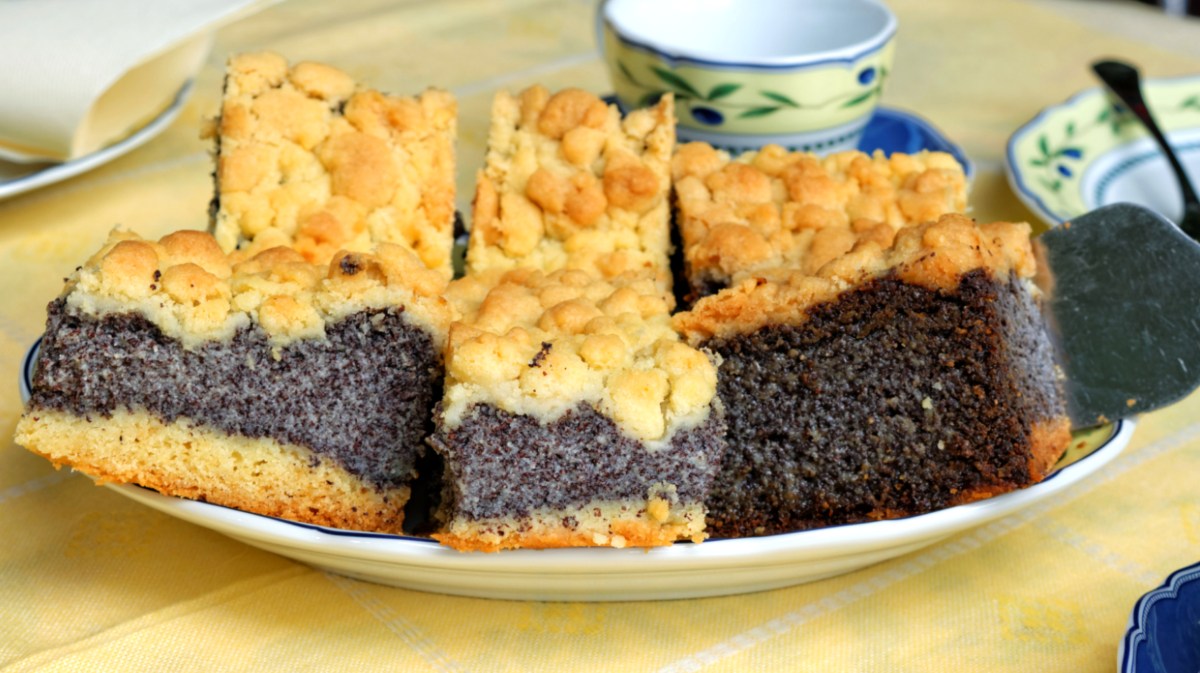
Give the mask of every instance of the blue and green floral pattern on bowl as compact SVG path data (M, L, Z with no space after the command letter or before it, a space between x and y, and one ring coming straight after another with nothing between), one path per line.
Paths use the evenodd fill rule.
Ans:
M1006 167L1010 185L1021 200L1048 224L1055 225L1108 203L1129 201L1153 208L1171 218L1182 209L1178 188L1163 156L1138 120L1116 99L1099 87L1082 91L1062 103L1048 107L1015 132L1008 141ZM1197 178L1200 174L1200 75L1166 79L1150 79L1143 82L1147 103L1181 159Z
M610 25L604 24L604 53L618 98L626 108L647 106L669 91L675 96L679 135L682 140L702 140L734 150L753 149L769 142L807 151L829 151L852 148L875 108L890 71L894 49L894 31L885 34L853 55L794 64L771 64L707 60L669 54L616 33Z

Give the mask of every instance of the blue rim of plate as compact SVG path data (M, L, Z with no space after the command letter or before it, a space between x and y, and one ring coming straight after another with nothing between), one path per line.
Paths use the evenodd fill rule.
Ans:
M166 129L180 113L194 86L194 80L189 79L176 93L171 103L159 115L130 135L115 143L90 154L66 162L53 164L41 170L6 180L0 180L0 199L11 197L73 177L102 165L144 144Z
M1180 595L1186 585L1200 580L1200 561L1171 573L1160 586L1142 596L1135 604L1131 614L1127 631L1118 648L1117 662L1120 673L1171 673L1182 672L1193 673L1198 670L1196 666L1185 667L1168 667L1160 660L1150 668L1138 668L1145 648L1150 647L1153 637L1149 630L1151 613L1180 600ZM1198 599L1188 615L1194 620L1200 614L1200 601ZM1193 624L1193 638L1200 632L1200 624ZM1182 642L1165 643L1170 647L1179 648ZM1177 638L1185 634L1175 632L1168 635ZM1200 594L1200 588L1195 588L1192 593ZM1154 653L1145 653L1150 658ZM1179 652L1176 648L1168 652ZM1193 647L1200 648L1194 641Z
M1048 223L1060 224L1068 219L1053 212L1040 197L1031 190L1016 169L1015 147L1018 139L1028 133L1053 111L1076 104L1079 100L1102 92L1100 87L1092 87L1078 92L1060 102L1043 107L1036 115L1020 126L1007 140L1005 154L1005 171L1010 185L1022 201L1041 218Z
M1075 93L1063 101L1044 107L1033 117L1017 128L1007 141L1005 152L1005 171L1010 185L1022 201L1032 210L1045 221L1053 223L1060 223L1066 220L1052 212L1041 198L1034 194L1016 170L1015 146L1018 139L1030 131L1055 109L1072 105L1082 98L1095 94L1098 90L1097 86Z
M212 503L204 503L209 506L235 511L245 515L282 523L299 528L337 537L368 539L401 540L437 544L430 538L384 533L347 530L300 522L248 512ZM1065 465L1056 468L1038 484L1044 484L1050 482L1074 467L1099 454L1122 434L1131 421L1123 418L1108 425L1109 434L1086 454L1074 457ZM28 400L31 394L33 373L43 336L38 338L29 348L22 363L19 380L20 395L23 402ZM886 523L886 520L881 522L865 522L828 526L816 531ZM928 513L889 520L898 521L937 514L948 510L937 510ZM803 535L812 531L799 531L782 535ZM721 542L722 538L711 538L706 544ZM153 494L157 491L132 484ZM1070 448L1060 462L1071 454ZM972 503L955 507L969 507Z

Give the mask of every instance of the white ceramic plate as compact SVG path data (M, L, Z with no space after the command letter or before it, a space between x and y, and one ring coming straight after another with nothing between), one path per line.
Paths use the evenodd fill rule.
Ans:
M331 529L252 514L212 504L170 497L133 485L108 485L114 490L152 508L252 545L332 572L399 587L466 596L533 600L609 601L675 599L734 594L785 587L849 572L926 547L948 536L965 531L1043 501L1099 469L1118 455L1132 436L1134 423L1126 420L1076 436L1069 451L1046 480L1028 488L981 501L909 518L842 526L774 536L683 544L647 550L601 548L509 551L490 554L457 552L426 539ZM22 397L27 400L37 344L26 357L20 382Z
M1109 203L1130 202L1147 206L1176 221L1182 213L1182 197L1167 161L1137 119L1100 87L1078 93L1062 103L1048 107L1014 133L1007 145L1006 168L1011 186L1022 201L1051 226ZM1143 82L1148 105L1197 186L1200 182L1200 75L1166 79L1150 79Z
M171 104L154 119L131 135L116 143L90 154L64 163L42 164L20 164L0 160L0 199L6 198L67 179L98 167L142 145L166 129L179 114L193 87L193 81L189 80L177 93Z

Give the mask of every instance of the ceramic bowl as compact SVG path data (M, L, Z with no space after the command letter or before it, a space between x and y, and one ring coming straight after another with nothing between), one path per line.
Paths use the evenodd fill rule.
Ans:
M877 105L891 65L897 21L893 13L878 0L607 0L599 6L598 39L620 104L627 109L645 106L670 91L677 100L678 134L681 141L700 140L737 153L771 143L794 149L822 153L853 149Z

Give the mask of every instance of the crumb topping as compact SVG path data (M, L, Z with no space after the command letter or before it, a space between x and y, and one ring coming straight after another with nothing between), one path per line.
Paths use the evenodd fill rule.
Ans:
M381 243L373 253L339 252L328 264L312 264L294 249L283 247L270 248L246 259L224 254L211 235L197 231L177 231L155 242L144 240L132 232L113 231L105 245L67 280L67 307L91 315L138 312L189 349L206 341L231 339L239 328L258 323L276 347L298 339L323 339L326 325L369 308L402 307L411 320L432 332L436 343L443 343L453 310L443 295L447 282L439 271L428 269L416 255L399 245Z
M784 266L741 275L735 284L717 294L702 298L691 310L674 316L674 323L691 344L699 344L712 337L751 332L768 324L801 324L809 306L835 298L839 293L872 278L894 271L903 281L927 287L948 290L956 288L963 273L983 268L996 277L1006 277L1011 273L1031 281L1037 268L1030 238L1031 228L1027 223L998 222L979 225L962 214L946 214L934 221L900 229L888 248L871 236L857 238L848 252L828 261L813 273Z
M217 203L214 222L217 240L225 251L246 247L249 256L280 244L293 247L311 262L324 264L339 250L369 251L378 242L396 243L414 252L426 266L450 278L454 212L454 143L458 105L448 92L432 89L413 97L391 96L357 86L350 76L330 66L303 62L290 67L283 57L270 53L236 55L228 62L221 113L215 132L218 136L216 177Z
M589 403L635 438L651 443L668 440L674 430L695 425L706 418L716 390L716 367L705 354L681 342L671 323L668 303L655 282L648 278L626 282L597 281L584 271L562 270L547 274L528 268L466 277L452 283L448 295L464 318L451 324L446 359L447 376L442 425L454 428L473 404L487 403L506 411L552 421L582 402Z
M824 158L771 145L731 160L729 154L695 141L679 147L672 162L684 256L692 279L730 283L738 273L788 265L810 275L831 260L849 251L861 239L868 236L887 248L900 227L935 219L942 214L966 210L966 182L962 167L950 154L924 151L916 154L870 155L857 151L839 152Z
M669 221L670 161L675 143L673 98L666 94L655 107L630 112L623 120L616 106L608 106L593 94L574 88L551 94L542 86L534 86L516 95L500 91L493 101L486 167L478 173L472 230L467 255L468 272L525 267L550 272L563 268L585 270L600 278L613 279L630 272L650 273L669 286Z

